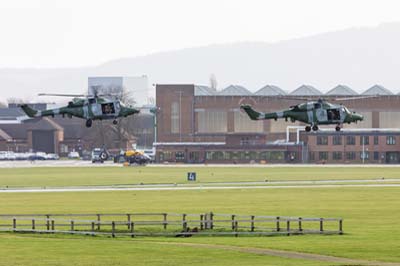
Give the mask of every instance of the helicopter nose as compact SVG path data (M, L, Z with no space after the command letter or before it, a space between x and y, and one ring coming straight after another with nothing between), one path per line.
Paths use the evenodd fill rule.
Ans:
M357 122L358 121L363 121L364 119L363 115L362 115L358 113L353 113L352 115L354 120Z

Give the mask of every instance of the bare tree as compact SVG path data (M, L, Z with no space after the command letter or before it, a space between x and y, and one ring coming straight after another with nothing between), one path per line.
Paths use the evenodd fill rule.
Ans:
M210 86L211 88L216 90L217 88L218 83L217 85L217 79L215 74L213 72L210 76L209 81L210 82Z

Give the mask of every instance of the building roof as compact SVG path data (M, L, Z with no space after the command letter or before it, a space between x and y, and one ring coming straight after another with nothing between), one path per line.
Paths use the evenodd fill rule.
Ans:
M248 90L242 86L238 85L230 85L218 93L218 95L227 96L237 96L252 95L252 93Z
M12 140L12 137L9 135L4 131L0 128L0 140L5 140L7 141Z
M15 120L18 118L16 117L24 116L25 114L22 110L21 108L17 107L13 108L0 108L0 120Z
M214 89L207 86L201 85L195 85L194 88L194 95L197 96L204 96L213 95L217 94L217 91Z
M322 95L322 92L310 85L303 85L301 86L290 93L290 95L307 96Z
M358 95L358 93L353 90L349 87L345 85L337 85L337 86L333 88L326 93L326 95L343 95L347 96L354 95Z
M393 93L391 91L380 85L376 84L362 93L362 95L393 95Z
M274 96L279 95L287 95L287 93L283 90L277 86L273 85L266 85L254 93L254 95Z
M27 122L27 129L30 130L55 130L62 131L63 129L63 127L62 127L54 121L47 117L42 117L44 118L37 118L30 120L32 121Z

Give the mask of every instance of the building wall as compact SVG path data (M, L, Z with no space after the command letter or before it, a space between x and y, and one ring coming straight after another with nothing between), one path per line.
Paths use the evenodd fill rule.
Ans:
M240 104L248 103L258 110L265 112L272 112L286 109L301 102L297 100L283 100L275 97L259 96L194 96L194 85L188 84L179 85L169 84L157 84L156 89L156 104L160 111L157 116L158 125L157 134L157 142L193 142L197 143L222 142L227 144L217 147L222 153L207 154L208 151L212 152L216 148L210 147L190 146L182 147L162 146L163 153L168 151L171 161L175 161L174 152L185 153L185 161L189 156L190 152L200 148L201 156L205 161L214 162L234 162L233 156L229 152L257 152L261 150L267 151L274 149L267 143L286 139L286 127L294 125L303 126L303 123L277 120L252 121L239 111ZM345 124L343 128L400 128L400 122L397 118L400 113L400 96L394 95L346 101L342 103L351 110L364 114L365 120L356 124ZM358 163L363 161L360 155L362 148L359 143L361 135L366 134L373 138L371 133L355 133L356 144L352 145L332 145L332 136L328 136L328 145L317 145L317 134L301 134L301 140L306 144L300 150L296 150L294 162L307 161L318 163ZM387 157L400 150L400 137L396 137L396 145L386 145L386 137L397 132L389 132L373 133L379 135L379 145L368 144L364 146L365 151L369 151L369 157L363 160L371 163L386 163ZM243 138L249 138L251 143L255 133L259 133L262 141L256 145L240 145ZM288 147L282 147L282 151L285 155L279 162L287 162L290 157L290 151ZM174 103L179 105L179 116L170 109ZM373 160L374 152L379 152L379 160ZM262 156L253 154L258 162ZM351 155L347 159L347 153L355 153L355 156ZM175 125L175 130L171 132L171 125ZM246 156L242 157L245 161L249 161ZM291 141L295 139L291 133ZM179 130L176 130L176 125L179 125ZM341 159L337 159L338 155Z

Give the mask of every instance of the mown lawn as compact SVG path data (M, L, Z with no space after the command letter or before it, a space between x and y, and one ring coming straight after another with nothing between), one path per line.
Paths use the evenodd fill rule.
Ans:
M197 237L182 239L161 237L157 238L121 238L56 236L0 234L0 265L73 265L124 265L128 264L143 265L179 265L183 264L232 265L334 265L314 261L286 259L227 251L188 247L165 246L151 241L207 243L253 247L259 247L306 252L359 259L400 262L400 228L398 224L400 217L398 209L400 205L400 188L310 188L306 189L286 188L280 189L207 190L181 191L133 191L111 192L22 193L0 194L0 213L66 213L121 212L164 212L197 213L211 211L218 213L225 213L314 217L344 217L344 235L324 236L319 235L305 236L253 237Z
M6 168L0 169L0 187L33 186L39 187L48 186L71 186L94 185L121 185L167 183L186 183L187 172L197 172L198 182L228 182L249 181L282 180L318 180L357 179L400 178L400 168L390 167L368 167L364 168L358 167L340 167L336 168L330 167L224 167L215 167L209 166L207 167L101 167L97 168L83 167L75 167L17 168L19 169Z

